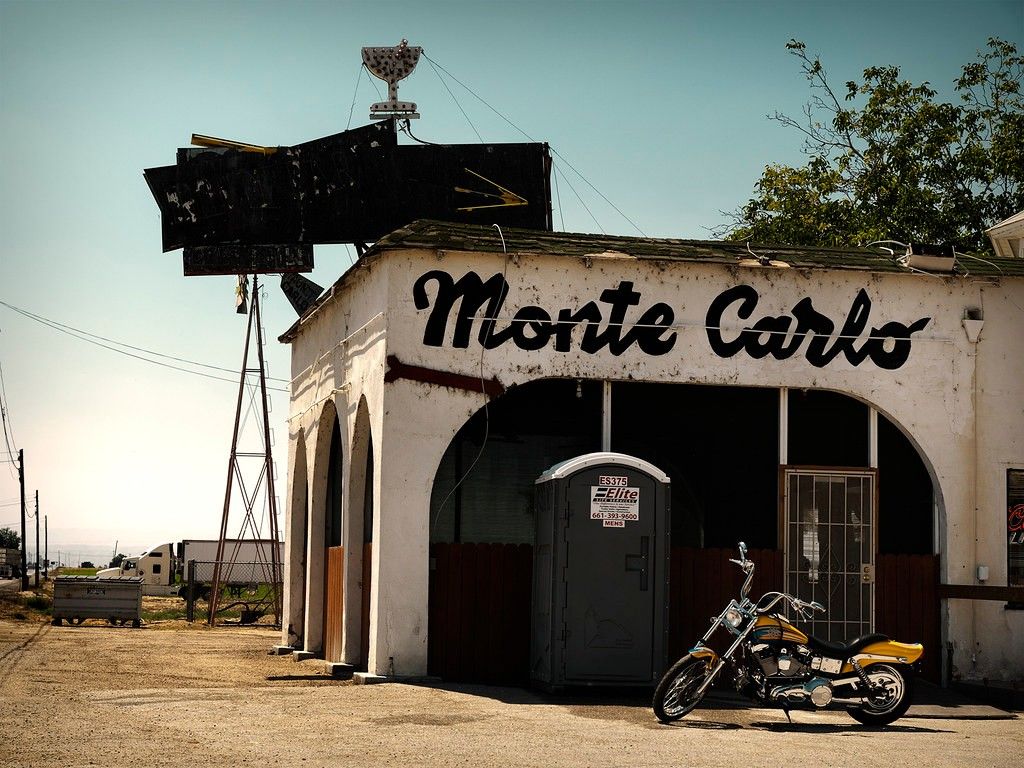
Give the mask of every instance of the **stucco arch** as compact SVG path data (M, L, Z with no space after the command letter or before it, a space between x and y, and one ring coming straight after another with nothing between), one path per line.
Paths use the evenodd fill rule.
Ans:
M286 588L284 598L283 645L302 648L304 643L306 605L305 600L307 573L307 549L309 498L306 444L304 431L300 428L296 437L291 443L292 449L289 476L289 499L285 530L286 551L284 581Z
M340 429L339 413L333 398L326 401L322 408L312 440L315 446L312 458L312 478L308 508L306 559L307 565L305 609L304 651L321 652L323 641L323 618L327 503L331 455L332 436L336 428Z
M542 377L519 385L514 389L478 408L459 423L451 423L449 441L435 458L430 519L431 540L473 540L458 534L457 510L453 510L452 489L460 481L470 487L484 481L472 478L481 468L470 469L476 460L485 431L490 442L495 434L485 425L500 420L503 406L517 393L560 381L568 393L562 393L564 410L579 409L566 415L579 429L576 440L559 439L567 449L551 446L551 456L531 468L538 473L555 461L571 457L571 447L580 452L600 449L601 381ZM759 450L749 449L750 436L738 435L735 449L721 454L724 461L742 460L747 465L756 460L763 470L759 475L763 486L772 486L761 502L769 516L776 505L775 485L782 452L779 448L779 388L720 383L634 382L613 382L612 395L612 422L622 413L617 393L628 387L672 392L679 386L680 403L697 393L702 397L713 391L728 394L732 401L756 401L759 421L749 429L764 428L771 433L760 437ZM867 414L872 407L892 425L920 461L928 475L933 503L927 509L932 534L928 543L931 552L941 551L938 543L944 534L945 515L941 489L934 464L907 427L893 414L856 393L833 388L798 387L798 390L830 393L860 403ZM675 523L690 522L677 507L692 508L696 503L693 491L679 465L684 459L664 454L642 456L660 466L673 466L673 506ZM612 429L612 449L641 456L646 448L642 429L634 430L633 435L623 435L621 422ZM769 547L782 546L774 540L775 523L769 523L758 546ZM680 544L703 546L703 532L702 528L684 541L673 532L673 540ZM461 439L468 447L461 456L452 456L456 439ZM868 444L868 421L865 417L862 436L864 444ZM446 527L455 530L450 537L437 534ZM475 421L479 435L466 437ZM924 521L925 507L923 503L916 519ZM522 427L536 430L536 423L528 427L524 419ZM680 432L680 442L686 442L686 432ZM513 475L516 467L509 467L506 477ZM528 541L514 536L507 541ZM866 453L862 465L868 466ZM895 434L890 430L890 444ZM699 518L692 521L699 527Z
M360 397L356 411L349 452L349 479L347 487L347 511L345 525L346 555L345 604L348 608L345 613L344 650L345 659L362 669L366 669L371 618L374 614L370 601L370 580L372 551L374 511L376 495L374 491L374 444L368 403L365 395Z
M885 418L903 437L914 451L924 467L931 483L933 507L932 514L932 523L933 537L932 546L933 552L945 559L945 547L941 546L946 535L947 515L942 485L935 464L911 429L904 424L898 414L874 401L857 393L834 388L822 388L821 391L828 391L837 393L861 402Z

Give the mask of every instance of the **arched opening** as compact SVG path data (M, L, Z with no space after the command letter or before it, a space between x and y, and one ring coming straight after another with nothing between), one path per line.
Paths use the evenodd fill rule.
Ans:
M288 604L284 642L291 647L300 649L304 646L306 584L309 576L307 562L309 504L307 476L307 457L304 434L301 430L296 438L291 473L291 495L285 535L287 550L286 566L288 571L286 577Z
M364 671L368 669L371 607L370 600L372 581L374 506L374 451L368 406L365 397L360 399L357 409L350 454L351 463L349 485L349 532L350 552L348 557L349 571L346 580L350 606L359 606L359 611L349 611L346 620L345 659L356 659L356 670Z
M332 538L331 529L332 521L339 513L333 499L337 496L341 480L341 451L340 438L336 442L335 432L338 428L338 412L332 399L324 404L317 424L310 482L309 511L306 527L307 540L306 553L307 569L305 607L305 651L321 654L324 650L325 628L325 603L328 568L327 556Z
M344 552L343 541L343 448L339 421L336 417L332 426L329 452L328 471L325 494L324 540L326 566L324 570L324 631L323 638L324 658L328 661L342 661L342 653Z
M863 546L829 577L838 631L872 625L908 641L916 640L903 618L887 615L888 602L873 603L874 589L861 590L862 580L887 579L886 588L922 588L922 579L934 587L938 577L929 575L934 556L932 484L920 456L901 431L879 414L874 437L870 406L845 394L813 390L789 392L784 410L780 389L618 381L611 388L611 450L640 457L671 475L672 569L670 576L670 653L679 653L703 633L707 621L735 591L727 561L741 538L750 546L759 565L755 591L783 588L788 580L807 576L809 568L788 570L789 555L797 556L786 520L787 470L803 471L832 489L839 484L867 507L856 511L835 501L833 516L818 521L822 553L846 544L845 532L858 524ZM439 465L432 492L429 668L443 678L488 682L523 682L528 676L530 609L530 549L534 540L533 485L540 473L558 461L600 449L602 416L601 381L539 380L514 388L469 419L454 437ZM877 554L902 558L919 552L924 559L912 579L875 571ZM504 665L491 665L480 647L501 658ZM877 465L872 467L872 445L877 447ZM919 615L918 627L932 620Z

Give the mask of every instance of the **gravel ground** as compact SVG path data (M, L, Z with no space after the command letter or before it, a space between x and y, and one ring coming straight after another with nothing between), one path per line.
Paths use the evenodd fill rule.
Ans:
M428 687L394 683L361 686L323 676L320 662L294 663L290 658L266 655L279 634L263 628L191 627L175 623L134 629L88 624L74 628L0 620L0 765L33 767L81 765L124 766L266 765L309 766L583 766L724 765L777 763L824 766L983 766L1019 766L1024 749L1024 722L1019 719L963 719L934 713L907 717L887 729L868 731L840 712L794 712L791 726L781 711L736 707L726 700L713 700L674 727L659 725L642 698L548 697L517 689L468 686Z

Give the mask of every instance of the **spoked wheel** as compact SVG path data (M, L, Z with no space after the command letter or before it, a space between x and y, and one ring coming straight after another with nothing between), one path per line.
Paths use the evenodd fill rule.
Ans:
M873 694L865 705L847 710L852 718L866 725L877 726L887 725L905 714L911 704L912 678L906 668L884 664L875 664L864 670L872 685Z
M662 723L668 723L682 718L698 704L703 695L696 692L713 671L707 660L687 655L675 663L665 674L656 688L652 704L655 715Z

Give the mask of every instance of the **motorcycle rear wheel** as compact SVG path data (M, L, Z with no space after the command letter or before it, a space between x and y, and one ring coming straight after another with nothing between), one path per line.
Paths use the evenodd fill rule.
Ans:
M703 694L697 696L697 690L712 672L712 668L705 659L694 657L688 654L672 665L662 678L655 691L652 703L653 710L657 718L664 723L669 723L680 719L690 712L703 699Z
M897 665L875 664L865 669L865 673L873 685L882 684L886 690L886 695L876 700L871 700L862 706L849 709L848 714L860 723L871 726L883 726L893 722L904 715L910 706L912 695L912 677L907 669Z

